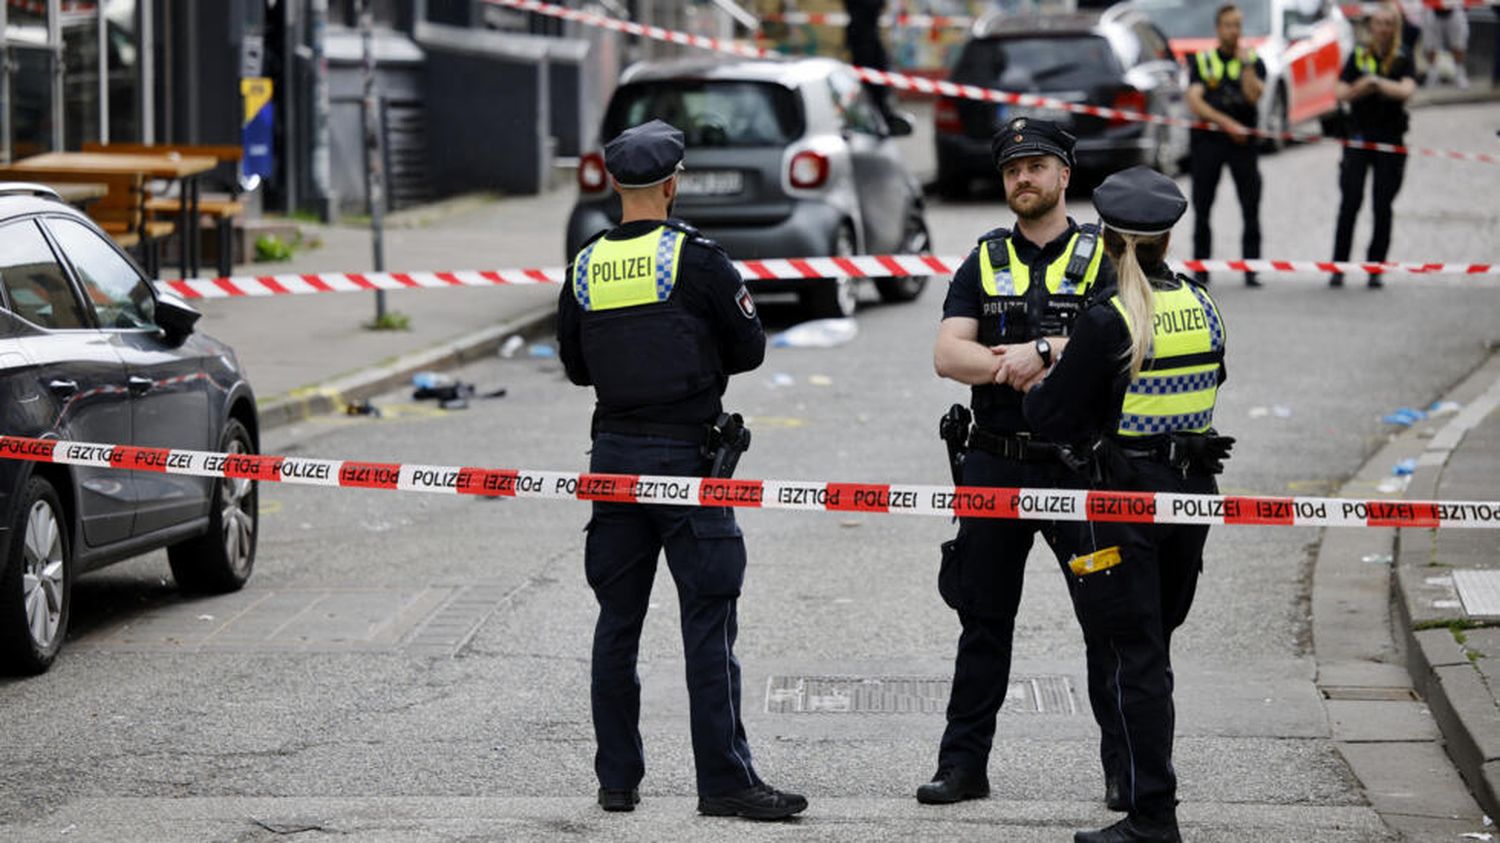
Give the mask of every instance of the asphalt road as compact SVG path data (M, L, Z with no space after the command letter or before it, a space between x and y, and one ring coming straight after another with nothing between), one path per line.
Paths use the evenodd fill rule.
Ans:
M1108 822L1083 689L1082 646L1054 562L1035 552L1016 634L1015 676L1052 695L1018 695L1004 711L990 769L994 798L950 808L920 808L910 795L933 772L943 697L856 695L853 712L783 713L796 677L946 680L958 624L936 595L937 546L954 530L944 519L768 511L741 513L751 560L740 616L745 718L760 774L775 785L808 793L813 805L798 824L758 826L696 818L674 593L663 565L641 653L648 769L640 811L608 818L594 807L587 660L594 608L581 568L585 505L265 485L257 573L244 593L209 600L178 597L159 554L79 581L69 650L48 675L0 685L0 835L8 839L269 839L300 830L308 837L426 840L593 836L630 839L1066 839L1073 829ZM1175 641L1181 820L1193 840L1383 839L1389 835L1332 745L1309 650L1310 529L1224 528L1212 533L1196 606ZM1253 493L1326 493L1352 474L1386 433L1380 414L1433 400L1481 361L1500 333L1494 284L1395 278L1381 291L1328 289L1320 277L1270 277L1260 291L1223 276L1213 286L1229 327L1229 381L1221 393L1219 429L1240 438L1223 487ZM752 419L756 438L741 477L946 483L936 417L965 391L934 376L929 358L945 281L938 278L915 304L863 307L858 338L833 350L772 349L760 371L735 379L726 402ZM522 357L471 364L458 377L508 394L448 413L391 394L384 417L320 419L268 435L265 451L392 462L578 470L585 466L590 392L568 385L555 359ZM1393 259L1493 261L1500 167L1414 158L1400 199ZM1338 150L1311 146L1264 159L1266 257L1323 258L1331 245ZM1428 109L1416 115L1412 143L1481 150L1495 144L1492 107ZM1011 217L994 197L931 208L936 252L954 254ZM1220 243L1238 244L1238 219L1227 175L1214 219ZM796 315L765 302L770 327L785 328ZM803 698L803 706L843 705L834 695ZM1191 233L1185 218L1175 253L1184 255ZM1084 197L1074 197L1075 217L1092 218Z

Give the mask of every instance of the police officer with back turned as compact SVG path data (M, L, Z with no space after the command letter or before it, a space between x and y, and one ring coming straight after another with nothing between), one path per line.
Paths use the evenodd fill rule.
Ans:
M1143 166L1109 176L1093 194L1104 225L1103 245L1116 270L1118 292L1081 314L1066 353L1024 400L1025 417L1035 430L1044 430L1078 454L1091 454L1089 472L1077 485L1120 491L1216 494L1216 475L1233 442L1211 428L1218 387L1224 380L1225 327L1220 312L1205 288L1169 270L1164 262L1170 231L1188 204L1172 180ZM1091 521L1059 524L1063 542L1077 553L1067 566L1070 595L1085 638L1092 710L1103 735L1101 751L1107 775L1119 782L1119 805L1128 816L1107 828L1075 834L1077 843L1180 840L1176 819L1176 778L1171 759L1175 720L1170 638L1188 614L1201 569L1208 526Z
M956 405L943 425L958 484L970 486L1041 487L1058 485L1055 446L1033 435L1022 416L1022 389L1040 379L1062 349L1087 295L1112 284L1094 226L1080 226L1068 217L1064 200L1073 162L1074 136L1052 122L1017 117L994 136L992 149L1009 207L1018 216L1015 232L999 229L986 233L952 278L934 352L937 375L971 385L973 430L967 430L967 411ZM941 597L958 612L961 628L936 775L916 791L919 802L942 805L989 794L987 768L999 711L1007 692L1014 626L1027 558L1038 530L1052 544L1051 526L1044 522L963 517L956 539L943 545L939 582Z
M681 131L655 120L625 131L605 146L605 164L621 200L621 225L586 244L573 261L559 300L557 331L562 361L572 382L595 387L591 472L632 475L702 476L725 460L714 458L714 447L736 426L722 414L721 398L729 375L754 369L764 360L765 338L753 301L721 247L669 216L685 146ZM640 685L635 663L658 558L663 548L678 591L700 814L781 820L807 808L806 798L770 788L756 775L740 715L740 668L732 650L737 633L736 606L746 567L745 545L731 508L595 502L586 537L585 574L599 605L592 655L591 692L600 805L607 811L631 811L639 801L637 787L645 772L639 725Z

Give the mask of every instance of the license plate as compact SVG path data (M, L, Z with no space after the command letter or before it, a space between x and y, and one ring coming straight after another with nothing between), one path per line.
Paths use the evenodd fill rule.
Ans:
M743 191L743 173L739 171L694 171L688 170L678 176L678 191L681 196L718 196L738 194Z

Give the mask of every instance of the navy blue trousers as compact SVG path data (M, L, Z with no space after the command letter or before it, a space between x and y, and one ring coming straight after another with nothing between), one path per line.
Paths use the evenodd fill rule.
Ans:
M732 652L737 633L736 606L746 567L745 545L731 509L595 502L586 540L585 574L600 606L592 652L591 703L597 746L595 769L602 788L634 789L644 775L644 753L639 730L640 682L636 667L640 640L659 557L663 549L678 593L690 707L690 724L699 796L723 795L761 784L753 768L740 712L740 667ZM599 473L701 476L703 462L697 445L667 438L600 433L594 441L590 470Z
M1011 662L1014 623L1022 591L1025 565L1036 535L1040 531L1062 560L1069 558L1057 544L1057 534L1049 522L982 518L961 518L957 538L944 544L939 586L943 598L959 615L961 630L955 658L953 680L946 713L947 723L939 748L939 769L985 770L993 743L997 716L1007 693ZM1024 462L1006 459L973 449L965 455L962 472L964 486L1047 487L1058 486L1059 465L1048 462Z
M1117 546L1122 561L1113 567L1081 575L1067 574L1074 609L1084 633L1091 708L1101 731L1101 760L1106 777L1118 777L1130 812L1155 817L1174 815L1177 783L1172 757L1175 726L1174 679L1170 656L1171 635L1186 620L1200 575L1207 525L1155 525L1090 522L1066 524L1060 528L1079 555ZM1183 475L1158 462L1131 461L1138 475L1132 490L1206 494L1218 492L1212 475Z

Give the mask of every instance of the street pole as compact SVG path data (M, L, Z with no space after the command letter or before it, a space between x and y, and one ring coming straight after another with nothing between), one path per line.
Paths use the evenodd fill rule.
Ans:
M381 273L384 269L383 254L383 229L385 200L383 162L380 126L381 118L375 75L376 65L373 40L373 23L372 0L361 0L360 21L362 49L364 152L367 193L367 203L371 224L374 270ZM384 290L375 290L376 307L375 324L377 328L383 325L386 313Z
M308 24L311 36L313 89L312 93L311 178L320 216L326 222L332 221L337 211L337 201L333 194L329 140L330 95L328 77L328 64L325 45L328 10L328 0L310 0Z

